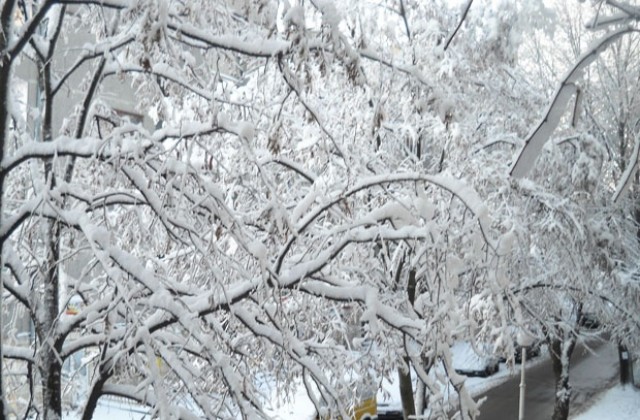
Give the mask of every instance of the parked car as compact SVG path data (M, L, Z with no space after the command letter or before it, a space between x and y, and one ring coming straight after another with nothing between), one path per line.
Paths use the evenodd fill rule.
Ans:
M350 420L374 420L380 418L377 409L378 407L375 394L369 397L360 401L353 406L349 408ZM317 414L315 417L316 420L323 420L335 417L327 417Z
M526 350L526 359L528 360L540 355L541 349L541 345L540 341L534 341L531 345L524 347ZM514 343L515 352L514 357L515 363L522 363L522 352L523 346L520 346Z
M579 320L579 325L587 329L596 329L600 328L601 325L595 314L594 314L590 312L586 312L581 314L581 316Z
M392 375L389 377L382 377L377 392L377 420L403 420L404 418L401 395L400 390L399 379L397 375ZM411 372L411 378L414 389L416 389L418 379L416 374L412 367Z
M402 408L401 403L397 402L391 402L393 403L385 402L378 402L377 407L377 420L403 420L404 416Z
M499 350L495 352L500 355L500 362L506 362L508 358L509 352L513 351L513 359L515 363L521 363L522 359L522 351L524 347L526 350L526 356L527 360L540 355L543 342L540 338L541 334L538 332L534 332L514 326L507 330L509 334L504 337L502 343L506 340L505 344L499 346ZM512 347L507 346L509 339L512 343Z
M451 347L453 366L457 373L468 376L481 377L491 376L497 372L499 368L499 358L493 354L491 346L487 344L481 344L474 346L468 342L458 342Z

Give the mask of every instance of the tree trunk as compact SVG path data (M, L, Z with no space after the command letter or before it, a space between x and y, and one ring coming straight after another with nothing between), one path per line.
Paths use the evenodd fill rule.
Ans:
M571 389L569 381L570 365L570 359L575 347L576 337L570 332L564 334L563 338L557 338L563 335L559 335L548 339L550 353L554 374L556 393L552 420L567 420L569 415Z
M404 420L408 420L410 416L415 416L415 406L412 383L410 373L410 366L411 366L409 358L405 356L405 361L407 369L398 368L399 385L403 409Z
M108 379L109 379L110 375L105 372L102 363L98 372L98 376L93 383L84 408L82 416L82 420L91 420L95 411L99 399L102 395L103 390L104 386Z
M60 357L62 346L63 338L58 336L56 322L60 313L59 297L60 279L59 275L60 253L60 246L62 227L58 220L47 220L42 222L47 226L45 239L46 249L46 258L44 267L43 294L40 300L42 305L38 315L40 347L38 362L43 390L42 392L43 416L44 420L57 420L61 418L62 412L62 366L63 362ZM42 95L42 108L41 137L40 142L51 142L53 137L53 114L52 65L54 49L60 30L64 13L62 8L56 28L50 36L46 60L37 62L38 74L38 95ZM44 163L44 169L45 181L50 189L54 189L57 184L57 176L53 159L46 159ZM38 29L44 35L48 35L46 28L42 27Z
M61 365L58 361L57 350L45 344L46 350L43 351L42 362L40 369L41 381L43 388L42 396L43 398L43 420L57 420L62 418L61 383Z
M58 265L59 257L60 224L55 221L47 221L48 225L47 236L47 257L46 261L42 301L42 307L38 315L38 331L40 343L40 348L38 364L42 387L43 420L61 419L62 409L61 387L62 371L62 360L60 359L61 343L56 334L56 323L59 313L59 269Z
M4 159L5 146L8 133L9 119L8 105L9 97L10 60L7 54L0 54L0 87L0 161ZM1 275L0 278L0 418L7 418L5 399L6 395L3 383L3 340L2 340L4 325L2 318L3 306L2 302L3 290L3 283ZM6 2L0 17L0 51L4 51L7 45L8 33L4 32L9 30L13 11L12 2ZM0 225L2 225L4 182L4 170L0 175ZM0 268L3 268L2 253L4 241L0 245Z
M4 154L4 146L7 133L8 117L7 109L8 81L9 70L0 71L0 161L2 161ZM5 400L6 396L3 384L3 342L3 338L4 323L2 318L3 308L3 281L0 275L0 418L7 418L5 408ZM0 175L0 225L2 225L4 180L4 176ZM3 265L2 256L2 251L4 243L0 243L0 269ZM8 65L7 60L3 58L0 64L0 68L5 69ZM4 49L3 35L0 33L0 52Z
M407 420L411 416L416 416L416 409L413 389L410 372L411 372L411 360L409 357L405 357L406 371L402 368L398 368L398 372L399 384L403 410L404 419ZM416 270L412 268L409 272L409 277L407 286L408 298L411 305L413 305L415 300L416 286ZM398 269L401 270L403 264L404 258ZM409 347L405 344L405 348L409 352Z
M430 395L426 386L422 381L418 381L416 388L415 401L416 413L420 415L428 408L429 404L429 397ZM425 372L429 372L433 363L431 360L425 357L422 357L422 365Z

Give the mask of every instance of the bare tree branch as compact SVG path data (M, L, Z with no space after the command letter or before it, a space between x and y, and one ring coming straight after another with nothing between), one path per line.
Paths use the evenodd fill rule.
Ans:
M449 36L445 42L444 46L444 50L446 51L464 22L468 13L473 2L473 0L467 0L467 2L464 6L462 15L458 23L458 24L454 30Z

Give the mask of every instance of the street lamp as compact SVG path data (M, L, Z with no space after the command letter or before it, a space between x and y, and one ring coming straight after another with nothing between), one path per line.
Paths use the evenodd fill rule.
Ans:
M520 346L522 354L521 355L521 380L520 384L519 407L519 413L518 420L524 420L525 400L525 391L526 387L525 376L525 368L526 360L527 348L532 345L534 341L534 337L527 331L523 329L520 329L517 335L517 342L518 346Z
M526 387L525 378L526 349L527 348L523 346L521 349L522 353L521 360L521 380L520 385L519 408L519 415L518 420L524 420L525 398L525 391Z

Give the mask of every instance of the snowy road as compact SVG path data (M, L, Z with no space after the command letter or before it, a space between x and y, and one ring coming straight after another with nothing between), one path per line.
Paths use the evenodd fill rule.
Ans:
M577 409L582 408L589 403L592 398L618 378L618 368L617 351L615 347L609 343L592 343L591 348L595 354L588 353L582 345L577 347L572 357L571 374L571 384L573 389L571 410L571 414L577 414ZM554 395L554 379L550 360L547 360L528 369L526 373L526 391L525 420L548 420L552 416ZM480 395L487 398L486 402L482 405L479 420L513 419L518 417L518 409L520 376L519 372L510 379L504 383Z

